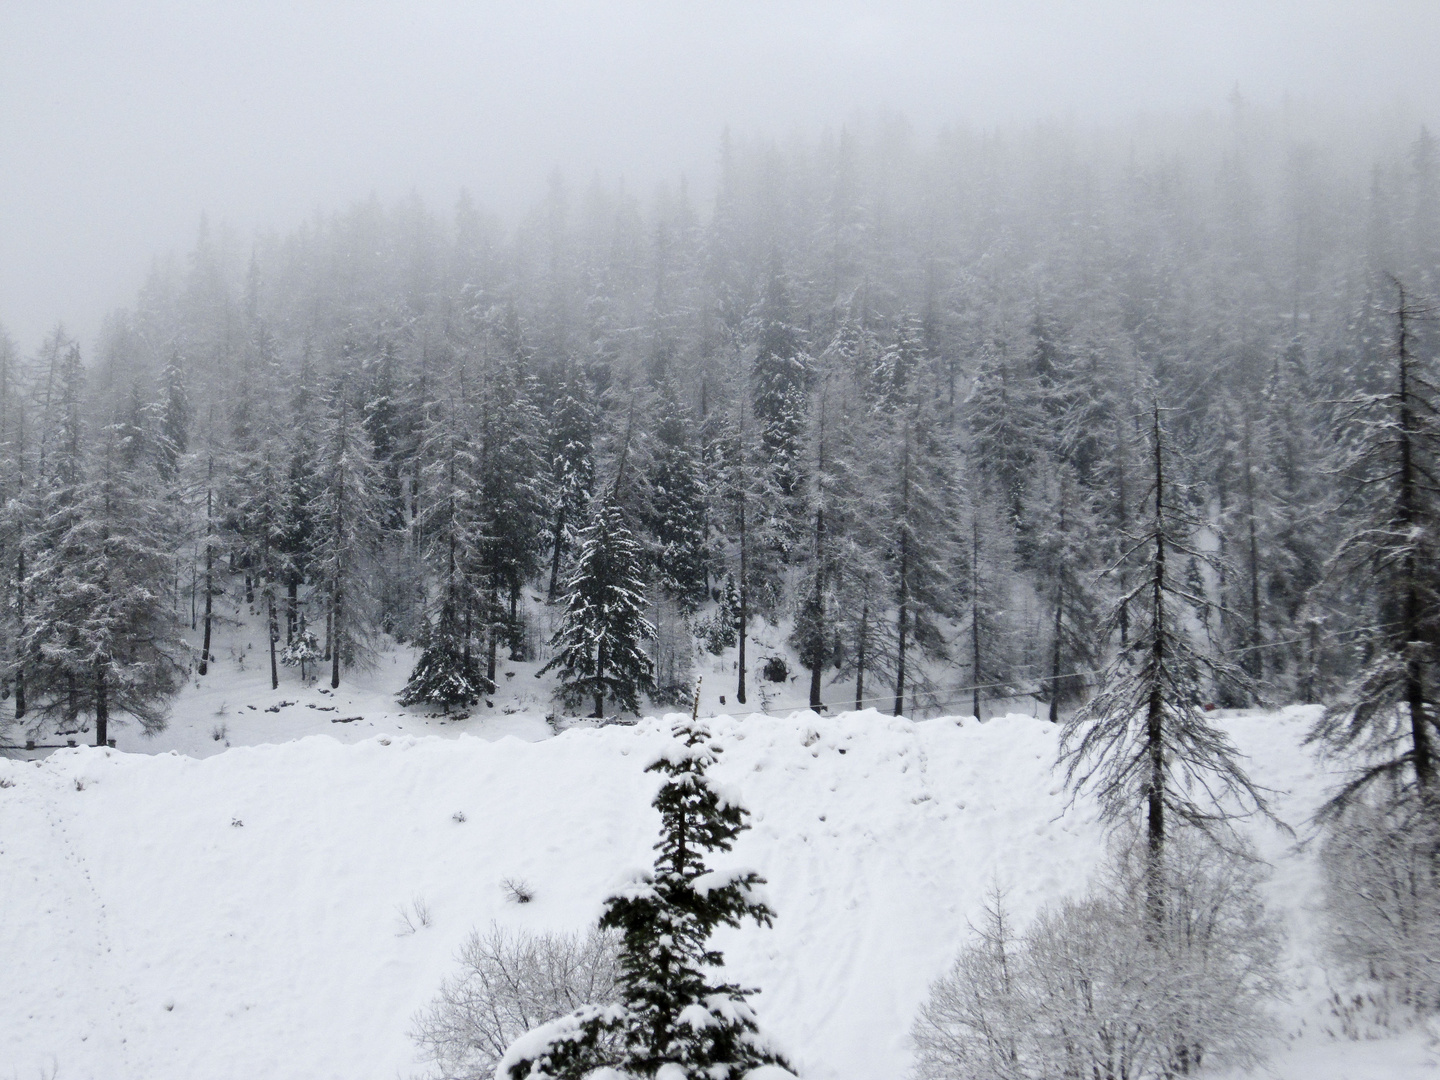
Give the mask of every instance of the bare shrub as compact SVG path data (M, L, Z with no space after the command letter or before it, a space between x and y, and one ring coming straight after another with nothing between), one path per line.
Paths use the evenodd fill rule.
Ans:
M433 923L432 914L428 904L423 897L416 895L409 905L399 905L397 909L398 923L397 936L404 936L416 933L420 928L427 928Z
M918 1074L924 1080L1031 1080L1060 1076L1155 1078L1196 1071L1202 1065L1256 1062L1270 1028L1264 1005L1279 993L1276 964L1280 937L1259 902L1257 868L1206 843L1170 841L1167 863L1166 916L1157 928L1147 908L1143 859L1124 849L1115 854L1101 883L1088 896L1044 909L1024 935L1014 934L1000 896L993 897L976 941L963 950L948 973L936 982L913 1028Z
M1350 977L1384 984L1387 1008L1396 1004L1421 1013L1440 1010L1440 840L1433 826L1425 824L1424 815L1393 802L1387 811L1371 803L1357 803L1328 827L1321 851L1329 952Z
M527 904L533 901L535 895L533 887L524 879L516 878L506 878L501 883L501 889L508 901L518 904Z
M432 1005L414 1017L411 1034L432 1066L434 1080L490 1080L506 1048L523 1033L587 1004L607 1004L617 1000L618 936L593 930L586 934L511 932L492 924L488 932L473 931L459 952L460 973L444 981Z

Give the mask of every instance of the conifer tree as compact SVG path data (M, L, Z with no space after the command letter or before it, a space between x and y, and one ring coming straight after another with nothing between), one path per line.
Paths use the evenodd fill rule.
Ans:
M63 730L73 731L83 712L94 717L96 745L105 745L113 715L128 712L148 734L164 729L166 703L184 680L184 646L166 597L173 567L164 511L137 473L122 468L121 425L112 425L104 431L98 459L87 469L79 404L83 380L77 348L72 348L64 364L59 418L44 496L37 549L25 586L30 597L22 630L24 654L29 658L29 701L38 720L57 719Z
M549 458L550 464L548 499L550 507L551 532L550 543L552 556L548 593L549 600L554 601L559 593L563 558L573 545L593 492L595 473L594 450L595 416L581 379L571 379L562 384L550 414Z
M786 525L794 524L788 503L799 495L803 479L803 434L807 411L807 386L809 363L794 323L793 305L784 281L777 268L771 275L757 314L756 352L750 373L754 420L774 488L785 503L781 516ZM788 539L788 529L777 538L783 541Z
M1196 649L1188 637L1182 611L1202 607L1207 600L1188 591L1181 578L1180 559L1213 562L1214 555L1196 550L1190 539L1201 525L1188 510L1168 451L1158 403L1153 410L1149 444L1150 486L1145 498L1146 515L1129 541L1142 577L1128 594L1119 597L1110 614L1109 629L1117 629L1120 611L1130 611L1132 635L1101 677L1095 695L1062 728L1060 754L1071 790L1092 790L1106 819L1123 823L1143 806L1146 836L1148 904L1157 925L1164 917L1164 851L1168 832L1178 825L1193 827L1224 843L1224 828L1235 813L1265 811L1265 799L1249 779L1229 738L1206 718L1201 697L1208 686L1245 682L1244 672Z
M315 518L316 541L313 553L313 570L326 610L332 689L339 686L341 669L362 662L368 655L373 624L373 563L380 532L377 510L379 502L376 477L365 430L358 421L341 380L333 392L332 412L323 429Z
M558 667L561 673L561 694L568 707L575 707L588 698L594 701L594 717L602 718L607 697L631 713L639 710L639 694L653 689L653 663L641 644L653 635L653 628L644 616L646 587L642 551L629 530L612 491L597 508L588 527L581 533L579 553L565 592L566 607L560 625L551 643L556 653L537 675Z
M1084 697L1088 675L1101 660L1094 629L1101 621L1093 581L1098 529L1090 495L1078 482L1071 467L1058 461L1036 485L1038 500L1028 514L1034 525L1034 563L1049 636L1045 660L1045 674L1040 681L1040 698L1048 703L1050 722L1058 722L1060 709Z
M403 706L425 702L445 707L472 703L494 690L494 682L486 678L472 652L473 620L481 599L466 568L477 564L483 528L483 512L477 503L479 459L471 444L468 413L460 385L447 403L435 405L422 442L424 502L418 525L434 587L431 615L422 640L422 652L399 700Z
M520 591L524 583L537 574L547 515L541 488L544 425L529 396L533 389L514 358L486 355L479 375L472 435L477 445L477 473L479 504L485 511L476 567L485 584L484 621L488 630L485 676L492 684L496 677L497 649L502 637L514 648L518 643ZM502 596L508 597L508 613Z
M655 565L664 589L691 611L701 603L706 595L707 561L706 555L707 509L702 464L690 436L693 421L677 397L672 383L663 382L655 409L652 446L647 472L648 496L644 522L656 542Z
M1356 529L1344 537L1333 559L1333 572L1361 581L1376 598L1373 623L1363 638L1373 659L1351 684L1341 700L1328 709L1309 737L1337 751L1359 754L1357 773L1333 795L1323 812L1335 816L1372 789L1388 788L1383 797L1417 804L1432 823L1440 818L1440 782L1436 779L1440 727L1436 648L1440 645L1440 437L1440 390L1432 365L1415 354L1413 339L1414 320L1429 312L1409 298L1402 283L1394 281L1397 300L1390 386L1384 392L1357 396L1348 402L1340 418L1354 434L1347 474L1360 509Z
M579 1080L596 1068L609 1067L634 1078L673 1077L677 1080L739 1080L759 1065L787 1066L761 1034L747 999L753 991L728 983L713 983L711 973L723 965L723 956L709 940L720 926L739 927L745 919L770 927L774 914L758 893L765 880L752 871L716 871L706 865L710 854L729 852L747 824L748 811L716 790L706 774L722 752L703 725L691 717L674 725L673 740L646 769L666 777L652 804L662 817L654 869L606 901L599 926L621 933L619 1002L610 1008L590 1006L530 1033L511 1048L496 1072L511 1079Z

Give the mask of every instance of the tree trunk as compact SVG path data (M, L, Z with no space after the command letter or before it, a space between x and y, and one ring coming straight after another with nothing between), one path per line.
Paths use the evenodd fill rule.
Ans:
M27 709L25 675L25 659L22 640L17 640L16 651L15 696L15 719L21 719L26 715ZM24 584L26 569L23 541L17 556L17 624L23 634L25 623L25 597Z
M981 583L979 577L979 535L978 516L972 514L972 570L971 587L972 611L971 615L972 661L972 712L977 721L982 721L980 685L982 681L982 664L980 604Z
M267 585L267 621L269 644L269 654L272 690L278 689L278 672L276 650L278 634L278 625L277 612L274 593L274 583L272 579Z
M97 670L94 689L95 697L96 747L103 747L107 745L108 735L108 717L109 713L106 677L102 668Z
M487 679L494 685L497 671L497 651L500 607L498 574L492 570L487 602L489 631L487 645Z
M868 601L862 603L862 613L859 628L857 647L857 666L855 708L858 712L863 708L864 694L864 680L866 660L866 650L868 634Z
M337 579L333 594L329 633L331 666L331 688L336 689L340 685L341 645L342 620L344 599L343 588Z
M909 607L909 538L908 511L910 476L910 428L906 425L902 453L902 484L900 514L900 553L898 595L898 641L894 712L897 717L902 715L905 681L905 670Z
M213 584L213 562L214 554L211 538L213 511L213 488L207 487L207 533L205 543L205 570L203 632L202 648L198 671L201 676L207 675L212 636ZM213 474L213 457L209 466L211 476Z
M741 704L746 704L746 639L748 619L747 546L745 501L742 492L739 511L740 570L739 592L738 633L738 655L737 662L738 672L737 701Z
M1063 617L1065 597L1065 574L1062 555L1055 568L1056 576L1055 608L1052 631L1051 680L1048 720L1053 724L1059 722L1060 670L1062 651ZM1058 529L1062 554L1066 535L1068 500L1067 475L1061 472Z
M1420 650L1423 639L1420 571L1411 541L1404 558L1403 630L1405 646L1405 695L1410 718L1413 767L1422 804L1429 810L1434 799L1435 764L1429 729ZM1399 286L1398 327L1399 384L1398 391L1399 416L1398 423L1401 459L1398 514L1400 529L1408 535L1416 527L1421 473L1414 461L1414 439L1417 421L1412 404L1407 316L1404 288Z
M565 515L563 508L557 512L553 534L553 550L551 570L548 591L548 600L553 603L557 596L564 530Z
M825 530L823 509L818 509L816 515L815 538L816 555L815 588L813 600L814 635L816 639L812 648L813 665L811 671L809 699L809 707L817 713L824 708L821 698L821 685L825 654L824 611L824 564L823 549Z
M1242 450L1244 458L1243 488L1246 505L1248 537L1248 576L1251 623L1245 669L1256 680L1262 678L1264 669L1262 644L1257 516L1254 486L1250 419L1247 413L1244 419Z
M287 583L286 638L287 646L293 644L295 635L298 625L298 591L299 581L298 576L292 573L288 576Z
M1053 724L1059 722L1059 697L1062 644L1061 637L1063 626L1064 581L1063 576L1057 584L1053 630L1051 664L1051 681L1048 719Z
M604 688L603 677L605 665L605 654L603 645L597 645L597 655L595 691L595 710L593 716L597 719L604 719Z
M1153 639L1151 650L1152 676L1147 705L1147 726L1146 731L1149 774L1147 785L1147 896L1150 918L1157 928L1163 922L1165 906L1163 871L1165 832L1164 785L1164 729L1163 672L1167 659L1165 646L1164 597L1166 582L1166 553L1163 520L1164 477L1158 404L1155 409L1153 430L1155 485L1155 550L1152 581Z

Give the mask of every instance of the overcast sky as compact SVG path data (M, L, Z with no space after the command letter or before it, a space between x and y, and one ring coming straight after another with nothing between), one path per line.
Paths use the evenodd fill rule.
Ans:
M925 135L954 120L982 126L1054 117L1104 122L1140 112L1219 108L1237 82L1248 99L1268 105L1289 97L1364 109L1402 100L1423 118L1440 116L1440 0L950 0L946 2L594 2L216 2L0 0L0 321L28 353L59 319L88 344L105 310L130 303L153 255L190 247L202 212L248 236L257 228L289 229L316 207L336 211L373 192L388 200L417 189L435 209L449 209L462 186L509 221L539 194L553 167L582 184L595 170L641 187L684 173L706 186L724 124L743 132L815 134L863 108L899 110Z

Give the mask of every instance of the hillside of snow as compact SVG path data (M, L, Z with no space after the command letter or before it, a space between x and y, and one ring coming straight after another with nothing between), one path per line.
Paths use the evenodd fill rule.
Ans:
M77 747L35 762L0 761L0 955L0 1056L6 1075L81 1078L399 1077L421 1072L407 1030L453 966L454 951L473 927L581 928L594 918L607 891L627 870L649 864L657 817L647 804L658 782L641 767L667 736L667 724L649 719L634 727L578 728L537 741L379 734L348 745L326 735L196 757ZM1023 922L1041 903L1083 888L1103 845L1089 806L1071 808L1052 771L1055 729L1032 718L909 721L870 713L715 718L711 724L727 750L717 778L739 790L755 816L733 857L764 872L778 917L774 929L731 932L723 941L734 978L762 989L756 1008L808 1078L890 1080L908 1073L907 1027L930 982L944 969L997 881ZM1269 890L1290 931L1292 1003L1281 1010L1285 1035L1266 1075L1301 1078L1434 1075L1423 1032L1378 1042L1338 1042L1324 1036L1326 975L1313 961L1314 857L1272 826L1256 826L1255 839L1276 869ZM1324 777L1297 744L1312 715L1308 709L1226 717L1259 782L1276 789L1280 816L1299 823L1317 799ZM506 879L528 882L536 899L523 907L506 899ZM419 927L416 901L432 915Z
M169 730L151 740L122 725L116 750L82 747L0 761L0 1077L73 1080L410 1077L424 1074L408 1031L453 965L458 946L474 928L581 929L595 919L606 893L631 870L649 865L659 817L647 805L659 782L642 767L668 736L668 723L650 718L632 727L549 723L551 680L534 678L538 664L502 661L492 702L455 716L394 704L414 654L394 646L334 692L282 668L280 689L271 692L256 629L241 618L219 630L212 669L178 696ZM722 941L734 979L760 989L755 1008L808 1079L895 1080L909 1072L908 1026L931 981L945 969L997 883L1022 924L1042 904L1083 890L1103 851L1103 835L1087 802L1071 807L1053 770L1056 729L1033 716L907 721L870 711L827 716L788 711L804 701L804 682L752 683L750 704L772 712L733 716L733 654L701 660L702 710L726 750L716 778L738 790L754 816L733 857L767 875L776 926L728 933ZM1314 929L1318 886L1312 846L1260 821L1250 831L1274 871L1268 892L1287 929L1291 1001L1278 1010L1282 1034L1264 1077L1323 1080L1434 1076L1434 1042L1422 1030L1365 1042L1337 1041ZM1303 829L1330 778L1300 743L1314 710L1221 714L1282 819ZM752 640L752 657L783 653L780 632L768 627ZM527 882L535 900L522 906L507 898L505 881Z

